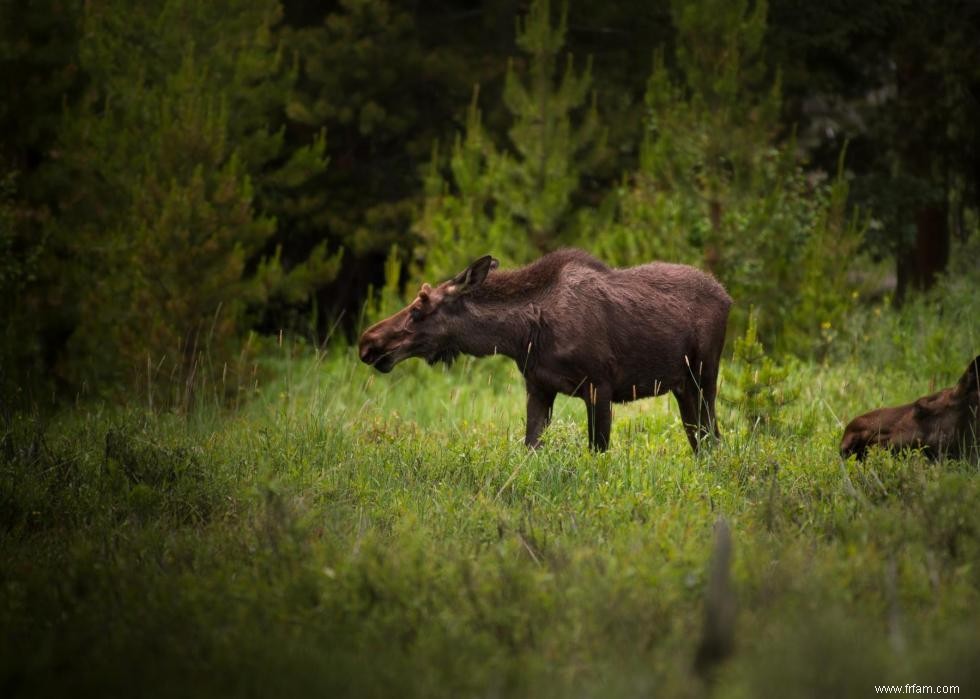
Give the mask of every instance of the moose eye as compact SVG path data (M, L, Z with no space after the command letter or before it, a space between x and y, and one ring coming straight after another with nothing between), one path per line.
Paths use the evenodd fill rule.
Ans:
M933 411L927 399L923 398L916 401L913 406L913 411L916 418L924 418L930 416Z

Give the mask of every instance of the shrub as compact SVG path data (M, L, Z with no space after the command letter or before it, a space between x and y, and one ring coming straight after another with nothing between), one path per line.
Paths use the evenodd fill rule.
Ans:
M601 236L590 232L581 242L610 262L631 265L659 258L703 266L723 281L737 302L732 314L736 327L745 328L747 308L756 308L759 339L775 349L806 355L823 354L827 342L822 330L835 325L851 305L846 276L862 237L863 221L847 212L848 186L841 159L835 179L828 182L821 173L805 173L793 140L781 141L777 136L781 98L778 78L763 90L766 68L760 56L765 26L765 3L727 2L706 0L696 3L674 2L673 15L680 37L677 55L679 78L671 74L662 55L658 57L646 91L646 132L638 169L623 182Z

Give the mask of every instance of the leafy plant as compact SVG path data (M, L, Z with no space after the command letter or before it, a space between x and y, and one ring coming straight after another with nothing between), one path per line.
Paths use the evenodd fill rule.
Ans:
M842 157L835 178L828 183L822 174L806 172L798 158L794 139L780 140L778 116L781 102L780 80L768 77L761 50L766 27L766 3L702 1L673 3L672 15L678 27L677 73L671 71L662 53L658 55L646 92L646 131L638 169L622 182L601 236L586 235L582 243L610 261L634 265L657 258L703 266L719 278L738 302L733 311L736 328L746 327L745 308L756 307L758 333L764 344L804 356L818 355L826 349L822 327L837 322L850 303L847 274L861 240L865 222L846 211L848 189Z
M777 430L783 418L783 410L798 399L798 390L787 381L790 372L788 367L779 365L773 361L758 338L756 312L750 309L745 333L734 341L732 361L728 365L722 399L736 408L737 414L747 422L751 428L759 426L767 430Z
M518 21L516 41L524 56L510 61L502 98L511 116L508 144L499 147L483 125L477 88L467 114L465 134L457 136L448 163L448 175L442 174L439 153L435 149L426 179L424 209L415 229L423 241L424 272L432 279L442 279L458 271L476 257L490 252L506 263L529 261L536 254L568 239L575 222L573 198L581 187L581 176L600 159L604 142L594 96L589 103L592 82L591 63L578 75L569 55L562 72L559 63L565 41L567 10L563 7L557 26L552 24L550 4L547 0L534 0L522 22Z
M323 169L323 138L286 154L281 133L269 129L267 117L284 99L293 78L285 66L272 29L281 12L276 1L247 5L233 2L203 5L176 0L161 0L133 10L113 2L88 7L79 57L92 84L72 120L66 120L61 134L67 170L80 182L62 216L50 223L58 254L72 257L59 284L71 298L74 326L58 371L74 385L104 387L143 385L162 381L192 386L199 374L221 379L238 354L239 343L256 311L276 297L295 302L305 299L314 287L338 272L341 258L320 244L301 262L287 266L274 246L277 225L268 200L287 201L291 187Z

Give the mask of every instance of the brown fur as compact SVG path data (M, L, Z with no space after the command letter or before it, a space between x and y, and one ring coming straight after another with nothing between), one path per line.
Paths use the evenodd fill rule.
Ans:
M628 269L613 269L580 250L559 250L521 269L496 271L496 261L488 255L476 261L456 277L434 288L424 284L410 306L367 329L360 339L360 358L385 373L404 358L422 357L431 363L451 360L460 353L483 356L500 353L513 359L524 376L527 393L527 446L537 446L558 393L582 398L586 402L590 445L601 450L608 448L612 404L672 392L676 397L691 446L696 450L704 436L718 434L713 402L731 298L713 277L692 267L656 262Z
M862 460L871 446L879 446L896 452L906 449L922 449L929 457L977 458L980 435L980 416L977 411L980 404L980 379L978 375L979 355L971 363L956 385L902 406L877 409L853 419L845 429L841 445L841 453L845 458L853 453Z

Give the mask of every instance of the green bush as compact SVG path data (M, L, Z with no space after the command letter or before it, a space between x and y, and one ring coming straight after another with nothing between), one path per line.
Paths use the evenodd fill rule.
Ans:
M829 358L835 361L856 361L874 371L903 372L916 377L937 389L951 385L961 376L970 360L980 352L980 327L975 321L980 315L980 271L974 263L980 253L980 239L975 236L970 240L954 245L952 258L962 262L954 263L949 273L941 278L931 291L911 297L898 309L893 308L888 296L875 303L857 309L846 317L837 330L837 339L831 347Z
M819 173L807 173L797 158L794 140L779 139L777 122L781 99L778 78L764 91L765 65L761 58L766 3L704 1L697 3L674 3L673 16L680 36L676 58L679 76L673 75L660 55L647 87L646 135L637 171L626 178L616 194L616 205L599 235L587 234L582 243L609 261L632 265L658 258L704 266L724 283L735 300L733 325L744 329L749 307L758 310L758 336L772 349L819 357L827 351L826 329L836 327L852 303L847 273L855 261L864 228L863 221L847 211L848 186L843 167L843 153L836 176L829 181Z
M965 688L974 682L979 578L974 561L980 546L980 494L974 465L964 461L931 462L918 455L877 452L862 465L839 459L840 416L863 408L868 392L900 393L918 386L910 373L871 374L856 360L826 367L798 362L782 383L801 397L780 407L781 430L723 430L723 442L695 458L669 397L618 407L611 451L600 456L587 451L581 402L560 398L544 448L529 453L522 444L523 393L519 374L508 362L463 360L450 371L409 363L381 379L347 350L299 360L286 348L274 362L282 376L236 414L196 410L181 415L109 408L82 409L45 424L23 417L0 426L0 683L22 696L76 694L417 696L506 695L702 696L704 687L692 668L700 634L713 522L721 512L731 524L734 560L730 577L737 602L734 654L717 668L713 692L723 696L765 696L777 682L783 695L804 696L826 689L845 696L867 696L868 686L909 671Z
M25 224L22 208L18 204L16 196L18 178L16 172L0 172L0 307L4 320L0 336L0 396L4 396L7 410L29 403L30 399L25 393L30 392L31 384L39 384L38 377L43 372L40 345L37 329L40 323L37 316L40 309L38 303L26 303L26 291L36 284L43 271L42 262L46 246L45 240L34 235L36 229Z
M48 161L31 182L53 190L58 204L34 208L29 198L24 204L25 233L44 241L39 273L14 296L16 304L34 312L33 323L21 327L25 346L45 344L21 357L5 352L5 359L22 371L31 360L48 365L73 392L119 392L158 383L181 394L179 403L188 401L204 376L217 382L237 369L240 345L261 310L274 298L290 303L305 301L314 287L337 274L341 256L316 245L301 259L282 260L274 215L295 200L296 190L325 168L323 134L303 146L286 149L282 131L272 128L297 76L283 56L275 30L282 11L277 1L246 3L235 0L204 4L179 0L157 0L135 8L120 2L89 4L82 10L74 69L84 76L81 97L65 105Z
M414 229L423 243L418 253L424 261L420 274L432 281L446 279L483 254L492 253L504 264L526 263L542 252L570 240L577 224L575 195L582 189L581 177L601 158L604 141L594 97L588 101L592 86L591 63L578 75L570 55L562 72L559 62L566 32L566 9L553 27L549 1L536 0L518 25L516 41L523 55L524 72L513 59L509 64L502 99L510 115L509 142L498 146L483 124L478 101L480 94L477 88L467 114L465 134L457 135L445 175L436 149L426 178L424 206Z
M756 313L750 310L744 335L735 339L732 352L732 361L725 374L721 399L734 407L737 414L752 430L759 426L763 429L778 429L784 419L783 408L795 401L798 396L798 389L787 382L790 368L778 365L766 352L758 338Z

